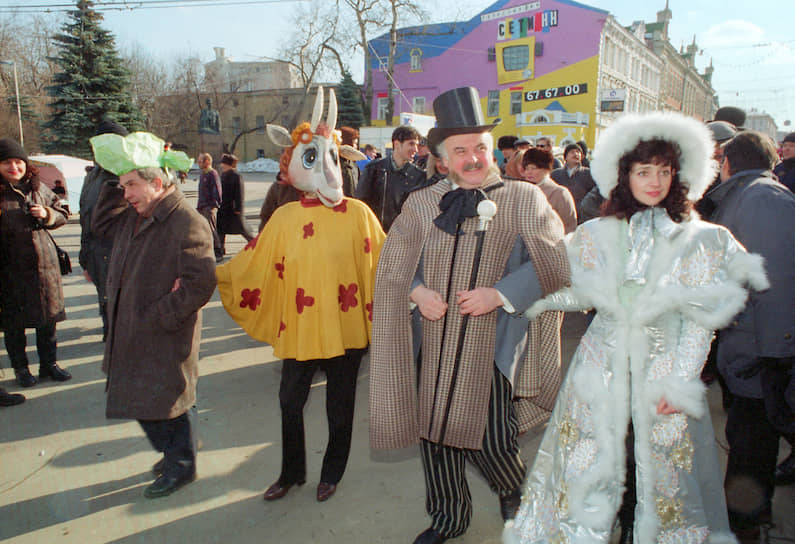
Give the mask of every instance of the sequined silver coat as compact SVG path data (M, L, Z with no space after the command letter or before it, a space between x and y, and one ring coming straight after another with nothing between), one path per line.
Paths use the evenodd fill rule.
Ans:
M583 337L571 365L524 490L522 504L515 521L506 525L505 543L608 543L622 497L625 477L625 439L631 415L635 431L637 474L636 543L735 543L729 528L712 426L700 374L715 329L729 321L745 305L748 282L759 290L767 285L760 257L748 254L726 229L694 219L675 224L661 208L635 213L630 222L606 217L583 223L566 241L572 272L572 287L548 296L529 311L535 313L548 309L570 310L596 308L598 313ZM681 413L657 416L656 407L662 397Z

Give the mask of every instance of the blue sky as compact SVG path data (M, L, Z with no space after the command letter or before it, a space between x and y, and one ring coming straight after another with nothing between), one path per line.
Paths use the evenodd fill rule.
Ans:
M785 120L795 121L795 36L792 32L793 13L782 6L795 4L792 0L757 0L751 3L726 0L669 0L673 16L670 29L673 45L691 43L694 33L701 51L695 60L700 71L712 60L715 67L713 82L722 105L732 105L766 111L775 118L781 131ZM251 60L261 56L276 57L282 43L296 30L289 25L289 13L301 3L297 1L280 1L275 3L250 6L153 9L118 12L104 12L106 28L115 34L121 49L138 46L161 58L180 58L191 54L205 61L213 59L213 46L226 47L226 54L238 60ZM635 20L655 21L657 11L664 8L665 0L642 2L635 0L596 0L584 3L607 10L624 26ZM417 0L420 5L432 12L432 22L468 19L486 7L492 2L468 0ZM363 66L360 53L352 57L351 66L355 79L361 82Z

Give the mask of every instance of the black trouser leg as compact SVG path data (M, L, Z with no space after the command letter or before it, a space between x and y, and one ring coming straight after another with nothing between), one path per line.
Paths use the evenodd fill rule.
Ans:
M284 359L283 364L279 395L282 419L282 468L279 482L282 486L290 484L301 483L306 480L306 459L303 411L310 390L312 378L318 366L316 361L299 362L294 359Z
M520 455L518 440L518 423L512 401L512 389L510 383L495 365L489 404L488 420L481 450L466 450L468 460L475 464L486 479L491 489L501 497L505 497L520 488L526 476L526 466Z
M4 329L4 341L7 353L8 353L12 368L15 370L27 369L29 364L26 354L26 337L24 327L17 327L15 326Z
M466 460L475 464L487 480L491 488L503 498L522 486L526 472L526 466L520 457L517 440L518 425L511 401L512 394L510 384L495 367L488 410L488 417L481 450L470 450L437 445L422 439L420 447L426 485L426 509L431 517L433 529L443 536L450 538L460 535L468 528L472 513L471 497L465 475Z
M626 467L625 490L622 499L622 503L618 513L618 517L623 533L633 528L635 517L635 510L637 503L636 470L635 451L634 428L630 420L625 443L626 455Z
M163 474L179 478L194 471L196 463L195 431L196 423L196 408L192 408L176 418L164 420L138 420L154 449L164 454L165 465Z
M759 516L769 514L774 488L774 477L779 445L779 433L768 421L763 400L732 395L732 402L727 414L726 437L730 447L724 484L730 524L735 529L745 529L758 526L762 523Z
M36 334L37 348L40 365L45 367L53 365L57 362L57 350L56 323L52 322L40 327L36 328Z
M357 379L361 359L364 353L364 349L346 350L345 355L327 360L320 364L327 374L326 408L329 432L329 440L324 457L320 481L336 485L341 479L345 470L350 451L353 425Z

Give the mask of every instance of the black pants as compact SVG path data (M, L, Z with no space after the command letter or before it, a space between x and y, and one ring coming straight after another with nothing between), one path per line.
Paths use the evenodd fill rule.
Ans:
M634 427L631 420L630 422L625 442L626 458L626 464L625 491L622 497L622 503L617 515L623 532L633 528L635 517L635 510L637 502L636 466L635 455L635 446Z
M323 461L320 481L336 485L344 474L351 446L357 377L364 349L349 349L344 355L328 359L305 361L285 359L283 363L279 395L282 418L282 467L279 483L283 485L305 482L306 478L306 458L303 410L307 400L313 376L318 369L324 371L327 377L326 398L326 408L329 432L329 439Z
M758 526L770 512L774 488L774 477L779 446L780 434L768 421L763 400L732 395L727 415L726 436L730 448L724 484L730 524L733 529L745 529Z
M6 349L10 359L12 368L16 370L24 369L28 368L28 360L26 354L26 336L24 327L9 327L4 330L4 340ZM56 323L52 322L36 328L36 339L38 356L40 365L47 366L56 363L57 359L57 350Z
M510 383L495 366L488 410L488 419L481 450L471 450L435 444L423 439L420 443L421 458L425 475L426 491L426 509L432 520L431 527L444 537L452 538L465 532L469 525L472 513L472 501L465 475L466 460L475 465L483 475L494 492L503 497L518 489L524 482L526 467L519 454L518 438L518 424L512 402L512 391Z
M176 418L163 420L138 420L155 450L164 454L165 466L163 474L179 478L196 470L196 458L197 446L196 429L197 411L195 406Z

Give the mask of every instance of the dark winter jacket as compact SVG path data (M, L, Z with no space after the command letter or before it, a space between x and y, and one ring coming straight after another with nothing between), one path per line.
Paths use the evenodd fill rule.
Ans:
M354 197L357 188L359 177L359 169L356 163L352 160L340 157L340 162L342 178L343 192L346 197Z
M581 166L575 169L570 177L564 164L563 167L552 171L550 175L553 181L569 189L574 199L577 210L578 218L586 216L581 208L583 200L588 193L595 187L595 183L591 175L589 168Z
M260 211L260 222L258 230L260 233L265 225L276 210L281 206L289 202L298 201L300 197L299 193L295 188L290 185L281 183L277 181L271 185L267 193Z
M35 176L18 186L13 186L0 177L0 324L4 328L21 326L27 328L39 327L65 319L64 301L60 268L54 244L46 230L58 228L67 222L67 212L60 204L57 196ZM48 212L46 219L32 218L28 208L35 204L46 207Z
M795 158L790 158L779 163L775 168L773 172L778 178L780 182L794 192L795 192Z
M206 172L202 172L199 179L198 188L197 209L216 208L220 206L222 199L222 189L220 177L216 170L211 168Z
M217 217L218 231L225 234L243 234L248 232L244 222L244 187L242 178L237 171L230 169L221 174L222 198Z
M100 238L93 234L91 227L92 214L94 209L102 186L109 181L118 183L118 176L96 165L85 177L80 197L80 208L81 242L79 256L79 264L90 276L97 289L99 299L101 303L107 303L107 296L105 287L109 261L113 245L112 240Z
M211 232L207 221L189 206L182 193L176 188L156 205L150 217L144 218L123 200L123 190L116 186L104 184L100 193L92 219L94 233L114 240L107 281L109 332L105 347L103 370L107 375L107 417L146 420L174 419L195 404L199 348L201 337L201 307L210 299L215 287L215 264Z
M399 214L404 201L409 193L428 184L426 178L425 172L409 162L405 163L402 168L396 169L393 161L390 157L379 160L372 161L367 165L361 175L355 196L369 205L380 221L385 232L389 230L392 223Z
M770 288L761 292L752 292L744 310L725 328L719 332L717 358L719 368L733 394L751 398L763 398L760 374L748 371L763 358L783 359L795 355L795 240L795 195L773 179L770 170L747 170L737 173L709 192L707 197L716 205L709 221L727 227L748 252L760 254L764 259Z

